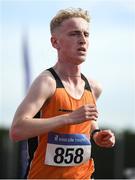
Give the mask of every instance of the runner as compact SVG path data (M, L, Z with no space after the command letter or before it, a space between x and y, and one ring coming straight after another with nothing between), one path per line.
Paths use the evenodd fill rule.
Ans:
M50 24L51 34L51 42L53 47L57 50L58 56L56 64L52 67L42 72L34 81L28 93L18 108L15 114L10 133L11 138L18 141L34 137L37 137L37 146L32 160L28 174L28 179L90 179L92 174L94 171L94 163L91 157L91 145L90 138L93 138L96 144L102 147L112 147L115 143L115 135L109 130L100 130L97 121L98 117L98 113L96 105L96 101L100 95L101 91L99 84L92 80L85 77L81 72L81 64L85 61L89 43L89 26L90 18L87 11L80 8L76 9L72 8L59 11L57 15L52 20ZM35 117L38 112L39 116Z

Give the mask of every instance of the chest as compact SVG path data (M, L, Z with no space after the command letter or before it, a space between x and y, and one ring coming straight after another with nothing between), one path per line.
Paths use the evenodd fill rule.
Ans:
M66 85L65 90L67 93L68 95L69 93L69 96L73 97L73 98L78 100L81 99L82 95L83 97L84 92L84 88L71 86L67 86Z
M82 96L78 98L80 99L77 99L74 97L71 94L69 94L65 88L57 88L53 96L51 97L49 101L45 106L46 111L49 112L53 113L54 115L54 113L61 114L63 112L71 112L75 110L84 105L89 104L95 104L95 102L94 98L92 94L89 90L84 89L83 93L80 95Z

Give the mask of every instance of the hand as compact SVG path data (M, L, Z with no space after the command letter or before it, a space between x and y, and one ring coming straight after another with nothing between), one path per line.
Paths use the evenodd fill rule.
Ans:
M98 146L108 148L113 147L115 144L115 138L114 133L111 132L111 130L101 130L100 132L96 132L93 136L94 141Z
M98 117L98 112L95 105L88 104L86 105L85 105L76 110L69 114L69 118L70 124L77 124L87 121L92 120L96 121Z

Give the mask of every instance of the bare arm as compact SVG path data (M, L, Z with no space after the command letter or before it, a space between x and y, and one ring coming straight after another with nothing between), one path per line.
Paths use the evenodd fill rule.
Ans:
M114 146L115 142L115 138L114 133L110 130L100 130L102 131L97 131L95 134L94 132L93 139L98 146L107 148L112 147ZM96 100L98 99L101 94L102 90L102 88L101 84L98 83L98 82L91 80L90 79L90 83L92 88L93 94ZM98 122L96 121L92 121L92 123L91 134L95 129L99 129Z
M96 120L98 116L98 114L95 106L89 104L81 107L75 111L69 114L62 115L50 118L33 118L35 115L46 101L49 98L53 95L56 88L56 85L54 80L51 76L46 73L43 73L35 80L30 89L26 97L25 97L23 101L18 108L15 114L12 125L10 131L10 138L16 141L23 140L32 137L37 136L50 131L59 127L69 124L76 124L81 123L85 121L92 120Z
M96 101L97 101L100 96L102 91L102 88L101 83L100 85L97 81L90 79L89 78L89 83L90 83L93 95ZM92 123L91 132L96 129L99 129L99 126L97 121L93 121Z
M63 117L63 121L61 121L56 117L52 120L56 122L54 124L51 120L51 124L47 118L45 122L44 119L38 118L33 118L38 111L39 111L42 106L46 101L49 97L51 97L55 90L55 82L51 76L50 78L50 75L45 72L46 73L43 73L35 80L26 96L23 101L18 108L15 114L12 125L10 131L10 135L11 139L16 140L22 140L27 138L36 136L41 134L51 129L61 125L60 123L63 122L63 125L65 122Z

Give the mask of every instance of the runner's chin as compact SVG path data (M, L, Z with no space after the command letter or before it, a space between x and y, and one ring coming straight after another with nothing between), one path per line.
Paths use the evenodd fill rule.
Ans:
M85 62L86 58L87 57L83 55L79 55L77 58L78 60L77 61L77 65L81 64L81 63Z

